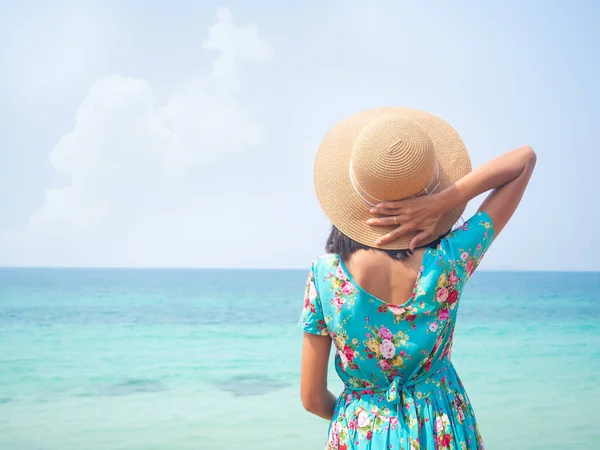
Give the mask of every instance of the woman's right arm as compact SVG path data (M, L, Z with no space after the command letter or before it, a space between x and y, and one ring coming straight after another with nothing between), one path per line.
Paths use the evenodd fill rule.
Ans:
M523 146L507 153L488 162L465 176L439 194L440 201L444 203L446 209L450 210L469 201L482 193L492 190L478 210L488 213L492 220L494 225L494 236L498 235L511 218L520 202L530 179L536 163L536 154L530 146Z
M493 190L478 209L487 213L493 221L495 231L494 235L497 236L513 215L527 186L536 163L536 154L530 146L523 146L491 160L468 174L440 193L394 202L386 202L378 205L370 212L380 217L369 219L368 224L375 226L388 226L398 222L400 226L380 239L378 244L385 244L408 232L418 232L411 242L410 246L412 250L428 237L435 233L437 224L444 213L468 202L482 193Z

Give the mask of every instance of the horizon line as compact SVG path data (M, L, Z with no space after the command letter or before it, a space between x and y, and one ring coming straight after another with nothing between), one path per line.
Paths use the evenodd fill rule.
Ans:
M303 267L229 267L177 266L170 267L152 266L33 266L18 266L0 265L0 270L12 270L17 269L26 270L30 269L57 270L162 270L166 271L189 270L234 270L257 271L306 271L310 269ZM533 273L600 273L600 269L529 269L509 268L503 269L499 268L491 269L481 269L477 272L494 273L524 272Z

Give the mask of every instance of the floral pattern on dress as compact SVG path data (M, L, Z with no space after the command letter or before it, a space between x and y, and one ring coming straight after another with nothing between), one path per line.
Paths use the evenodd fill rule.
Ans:
M336 403L325 446L326 450L424 450L428 449L467 450L484 448L470 401L450 360L455 323L463 289L493 241L494 230L491 218L484 212L480 212L442 239L437 249L427 249L411 298L403 305L388 304L370 295L357 285L338 255L328 254L314 261L308 277L299 325L308 333L330 336L335 348L336 370L345 386Z
M403 359L407 355L406 351L408 335L400 331L394 334L390 329L383 325L379 327L375 326L374 327L366 326L365 328L370 331L366 334L367 340L363 342L367 358L376 360L379 367L389 380L399 375L398 369L404 364Z

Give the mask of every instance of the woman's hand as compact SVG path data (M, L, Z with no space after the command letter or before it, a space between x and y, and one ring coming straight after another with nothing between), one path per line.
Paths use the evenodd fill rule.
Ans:
M437 225L440 219L445 212L444 204L443 200L439 194L427 196L422 196L410 199L393 202L384 202L371 209L370 213L380 217L368 219L367 224L374 226L391 226L398 225L397 228L379 239L376 244L381 245L392 241L409 232L418 232L411 241L409 247L411 251L427 238L434 234Z
M377 245L388 243L409 232L418 232L411 241L409 248L413 251L417 244L433 234L442 215L448 211L468 202L482 193L493 190L480 207L479 211L484 211L491 217L494 224L494 238L498 235L513 215L529 182L537 160L536 154L530 146L523 146L494 159L466 175L442 191L430 196L423 196L395 202L384 202L371 209L372 214L380 217L369 219L367 223L374 226L390 226L399 225L396 229L379 239Z

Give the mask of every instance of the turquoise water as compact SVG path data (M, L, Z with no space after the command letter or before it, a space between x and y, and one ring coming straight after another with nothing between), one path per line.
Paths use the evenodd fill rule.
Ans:
M301 331L296 328L307 271L1 269L0 274L0 450L190 449L303 450L322 449L328 423L305 412L300 405L298 384ZM476 274L463 294L452 359L469 393L488 449L597 449L600 433L596 410L600 394L600 273L480 273ZM338 392L342 388L332 373L331 389Z

